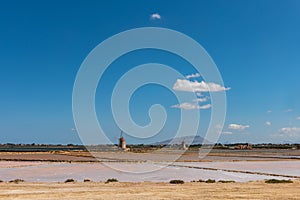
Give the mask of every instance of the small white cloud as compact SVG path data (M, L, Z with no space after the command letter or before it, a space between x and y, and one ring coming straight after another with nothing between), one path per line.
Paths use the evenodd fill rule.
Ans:
M300 120L300 116L295 119Z
M208 101L209 98L207 97L202 97L204 98L199 98L192 100L195 102L199 102L200 103Z
M272 110L268 110L267 112L268 114L272 112Z
M249 125L234 124L229 124L228 129L234 130L238 130L241 131L246 129L250 127Z
M288 110L285 110L285 112L292 112L294 110L290 109L286 109Z
M76 128L71 128L72 133L73 132L77 131Z
M223 91L230 90L230 88L226 88L218 84L214 83L207 83L203 81L199 82L197 81L193 81L177 79L176 83L172 86L174 90L192 92L218 92Z
M266 121L265 124L265 125L270 126L271 126L271 122L270 121Z
M195 94L199 97L200 97L204 96L199 92L198 92Z
M150 15L150 19L155 20L160 20L161 19L161 15L158 13L154 13Z
M197 104L195 104L186 102L184 103L171 106L173 108L178 108L187 110L200 109L207 109L211 108L211 104L207 104L207 105L200 106Z
M201 76L199 73L194 73L196 74L193 74L185 76L186 79L197 78Z

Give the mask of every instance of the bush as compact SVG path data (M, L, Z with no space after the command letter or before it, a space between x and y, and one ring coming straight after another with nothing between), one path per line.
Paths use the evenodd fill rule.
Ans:
M106 179L108 180L104 183L117 182L119 181L115 178L110 178L112 179Z
M73 179L68 179L64 181L64 183L68 183L75 182L75 180Z
M291 180L284 180L272 179L268 179L270 180L266 180L265 183L293 183L293 181Z
M235 181L229 180L220 180L217 182L224 183L235 183Z
M215 183L217 181L210 179L209 179L204 182L208 183Z
M0 180L0 184L1 183L4 181Z
M89 179L84 179L84 182L91 182L91 180Z
M21 179L17 179L9 181L9 183L20 183L25 181Z
M184 181L182 180L172 180L168 183L173 184L184 184Z

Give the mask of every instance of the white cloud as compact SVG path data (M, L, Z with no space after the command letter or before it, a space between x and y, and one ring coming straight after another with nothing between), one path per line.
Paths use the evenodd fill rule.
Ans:
M177 79L176 83L172 86L174 90L192 92L218 92L228 90L230 90L230 88L226 88L218 84L214 83L207 83L203 81L199 82L197 81L193 81Z
M267 112L268 114L272 112L272 110L268 110Z
M199 98L192 100L195 102L200 102L200 103L208 101L209 98L207 97L202 97L204 98Z
M150 19L155 20L160 20L161 19L161 15L158 13L154 13L150 15Z
M228 129L234 130L238 130L241 131L246 129L250 127L249 125L234 124L229 124Z
M295 119L300 120L300 116Z
M279 138L282 140L284 139L285 140L299 140L300 138L300 128L298 127L285 127L280 129L279 129L278 133L271 135L272 137Z
M270 121L266 121L265 124L265 125L270 126L271 126L271 122Z
M198 109L207 109L211 108L211 104L207 104L207 105L200 106L197 104L185 102L185 103L174 105L170 107L174 108L178 108L187 110Z
M196 74L193 74L185 76L186 79L195 78L197 78L201 76L199 73L194 73Z
M296 134L300 133L300 128L296 127L283 127L285 128L281 128L279 131L280 133L285 134L298 133Z
M71 128L72 133L73 132L77 131L76 128Z
M292 112L294 110L290 109L286 109L288 110L285 110L285 112Z

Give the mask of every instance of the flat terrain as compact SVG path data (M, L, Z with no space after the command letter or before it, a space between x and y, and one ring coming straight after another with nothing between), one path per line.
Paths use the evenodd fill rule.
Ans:
M22 183L17 184L13 183L0 183L0 199L55 199L65 200L88 199L121 199L125 200L134 199L190 199L259 199L300 199L300 183L298 180L297 182L285 184L267 184L263 182L233 183L186 183L182 185L174 185L167 183L152 183L148 182L140 183L94 183Z
M0 199L70 199L74 200L79 199L144 199L253 199L300 199L300 150L274 150L213 150L205 157L200 159L198 151L187 151L181 156L181 151L171 151L147 153L119 152L96 152L76 151L25 152L0 152L0 180L6 181L0 184ZM294 183L278 184L267 184L262 180L271 178L282 179L293 179ZM209 183L189 182L198 179L233 180L237 183ZM182 185L174 185L167 183L173 179L180 179L186 182ZM121 182L104 184L108 178L116 178ZM26 182L18 183L8 183L9 180L22 179ZM69 178L76 179L77 183L62 183ZM169 161L173 161L176 157L180 158L170 166L163 166ZM82 183L84 179L89 179L96 182Z
M115 161L119 162L124 161L126 162L131 161L141 162L146 161L163 162L176 160L180 162L204 162L227 161L271 161L300 160L300 150L269 149L247 150L217 150L213 149L209 154L202 158L198 157L201 156L198 150L187 151L185 152L173 150L167 151L156 151L149 153L117 152L98 152L76 151L62 151L40 152L0 152L0 160L5 161L41 161L60 162L64 161L71 162L84 162Z

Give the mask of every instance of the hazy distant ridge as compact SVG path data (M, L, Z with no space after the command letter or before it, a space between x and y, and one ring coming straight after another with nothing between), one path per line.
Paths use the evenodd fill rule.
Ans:
M183 140L186 144L193 145L198 144L202 144L203 142L209 144L209 141L206 140L200 136L186 136L184 137L179 137L171 139L166 140L159 142L155 143L156 145L160 144L158 145L176 144L181 144Z

